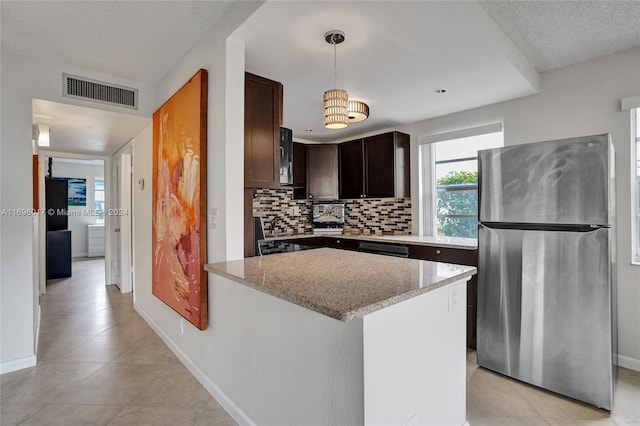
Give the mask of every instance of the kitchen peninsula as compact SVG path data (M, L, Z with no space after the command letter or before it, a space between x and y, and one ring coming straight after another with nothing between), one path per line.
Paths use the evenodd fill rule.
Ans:
M210 273L211 326L220 333L222 353L210 355L230 358L229 371L219 372L218 386L254 424L420 424L465 425L465 311L466 283L476 271L474 267L324 248L204 265Z

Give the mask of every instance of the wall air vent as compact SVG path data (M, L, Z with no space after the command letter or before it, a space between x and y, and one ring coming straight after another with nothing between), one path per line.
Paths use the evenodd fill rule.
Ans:
M63 73L63 96L86 100L133 109L138 109L138 89L121 86L109 83Z

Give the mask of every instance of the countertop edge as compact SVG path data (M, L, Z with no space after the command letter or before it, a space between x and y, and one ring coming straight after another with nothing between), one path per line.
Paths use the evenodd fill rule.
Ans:
M205 264L203 270L223 277L240 284L280 299L340 321L346 322L361 318L374 312L437 289L472 276L477 273L477 269L469 265L469 270L451 277L446 278L428 286L413 290L367 305L362 306L345 312L341 312L324 308L316 305L307 301L297 299L286 293L274 291L243 279L235 275L224 272L214 268L213 264ZM442 262L432 262L435 263L444 263Z
M465 245L445 242L427 241L421 241L410 238L403 239L402 237L420 237L415 235L396 235L390 236L343 234L297 234L293 235L283 235L263 238L265 242L274 241L282 241L299 239L303 238L320 237L338 238L355 240L376 241L397 244L404 244L455 249L470 250L477 250L477 245Z

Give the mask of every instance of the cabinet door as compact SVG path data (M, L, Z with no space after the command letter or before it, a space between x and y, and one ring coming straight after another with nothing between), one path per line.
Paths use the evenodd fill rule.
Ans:
M339 160L339 172L338 176L339 182L339 199L360 198L364 196L363 149L363 144L361 139L339 144L338 150Z
M337 237L322 237L322 246L324 247L340 249L344 250L357 251L358 249L358 244L357 240L339 238Z
M321 145L307 145L307 186L308 198L312 199L327 200L338 199L338 179L337 156L337 144L323 144Z
M294 199L305 199L307 196L306 191L307 169L307 145L300 143L293 142L293 183Z
M395 155L393 132L366 138L364 141L365 163L365 196L371 198L394 197L395 187L395 163L394 159Z
M280 83L245 72L245 159L244 188L280 188L280 110L282 87Z
M392 132L365 138L363 143L364 149L364 155L365 197L371 198L394 197L410 197L410 135L398 132Z

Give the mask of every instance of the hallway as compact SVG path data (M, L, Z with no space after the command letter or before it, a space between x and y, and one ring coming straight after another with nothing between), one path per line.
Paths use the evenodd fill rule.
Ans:
M0 421L1 425L170 425L235 425L234 421L189 372L133 308L133 294L120 294L116 286L104 286L104 259L74 260L72 278L49 281L46 295L41 297L41 324L36 367L1 375L1 402Z

